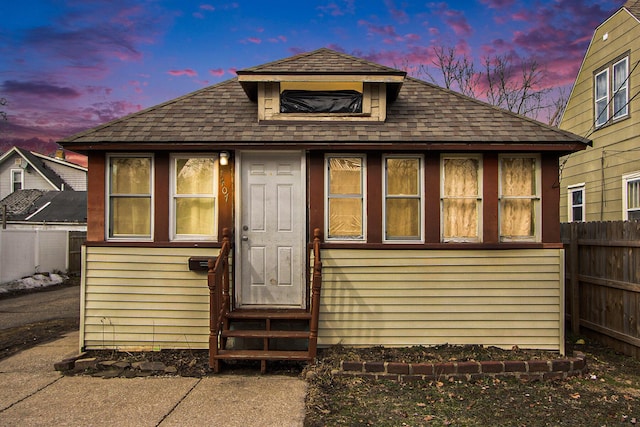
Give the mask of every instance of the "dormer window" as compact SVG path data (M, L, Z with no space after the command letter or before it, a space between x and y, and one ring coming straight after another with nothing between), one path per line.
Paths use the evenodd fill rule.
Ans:
M361 114L363 111L363 83L359 82L351 83L329 82L298 82L294 83L282 82L280 85L280 113L343 114Z

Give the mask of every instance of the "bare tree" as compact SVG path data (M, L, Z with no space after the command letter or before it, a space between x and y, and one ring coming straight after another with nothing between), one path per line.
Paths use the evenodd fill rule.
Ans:
M455 90L467 96L473 97L477 97L476 92L481 74L476 72L473 60L465 54L459 55L456 53L455 48L450 47L446 48L441 46L432 48L436 57L432 63L441 74L444 86L448 89ZM424 73L435 83L438 79L429 71L428 67L423 67Z
M466 54L458 54L454 48L438 46L433 48L435 58L432 62L435 67L434 71L422 66L417 70L427 75L432 82L441 84L448 89L455 90L467 96L482 99L493 105L503 108L515 113L537 119L542 112L547 112L547 123L554 125L558 124L567 101L566 91L562 90L555 91L542 85L545 75L545 71L535 59L531 58L522 60L512 55L505 55L487 56L483 58L484 69L480 71L476 70L473 59Z
M539 112L546 107L543 103L545 96L552 90L548 88L540 88L544 75L535 59L523 60L517 67L513 56L502 55L504 56L485 57L485 74L487 86L486 96L489 103L521 115L537 118Z
M5 111L1 110L0 111L0 118L4 120L7 120L7 115ZM0 107L3 106L7 105L7 100L4 98L0 98Z

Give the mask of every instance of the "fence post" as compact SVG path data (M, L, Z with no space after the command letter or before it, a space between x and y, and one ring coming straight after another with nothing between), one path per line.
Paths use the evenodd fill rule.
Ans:
M578 223L574 222L570 222L570 245L569 249L570 269L571 308L571 326L573 335L578 335L580 331L580 293L578 275L579 268L578 267L579 260L578 253L578 236L577 229Z

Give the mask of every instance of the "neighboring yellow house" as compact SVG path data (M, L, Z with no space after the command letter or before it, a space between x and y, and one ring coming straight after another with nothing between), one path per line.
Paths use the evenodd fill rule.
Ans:
M630 0L596 29L583 61L559 127L592 140L593 146L585 151L575 152L561 159L560 190L560 221L604 221L640 219L640 99L638 95L640 88L640 0Z

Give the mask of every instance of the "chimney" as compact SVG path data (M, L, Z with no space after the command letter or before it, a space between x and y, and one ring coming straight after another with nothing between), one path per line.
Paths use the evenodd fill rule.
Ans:
M56 159L65 160L65 156L64 149L60 148L58 148L55 153L55 157Z

